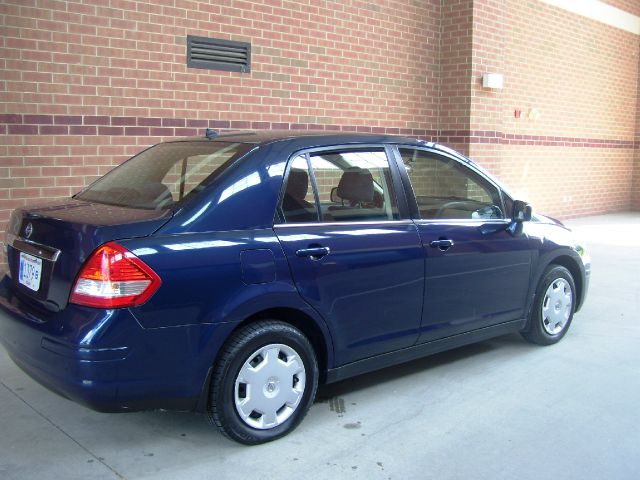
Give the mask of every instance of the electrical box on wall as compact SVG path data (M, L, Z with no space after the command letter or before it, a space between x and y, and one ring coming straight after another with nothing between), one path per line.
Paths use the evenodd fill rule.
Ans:
M504 84L504 78L502 74L494 73L488 73L483 75L482 84L484 88L497 89L502 89Z

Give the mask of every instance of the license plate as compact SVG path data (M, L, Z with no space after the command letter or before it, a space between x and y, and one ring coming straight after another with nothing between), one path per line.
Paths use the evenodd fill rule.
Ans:
M38 291L40 285L42 269L42 259L36 257L20 251L19 272L18 277L19 283L34 291Z

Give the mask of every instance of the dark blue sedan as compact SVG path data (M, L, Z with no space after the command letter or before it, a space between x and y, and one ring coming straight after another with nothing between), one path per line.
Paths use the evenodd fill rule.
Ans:
M205 411L228 437L253 445L282 436L299 424L314 400L318 383L327 383L510 332L521 332L525 340L544 345L556 343L566 334L575 312L583 305L588 286L590 262L584 248L561 223L532 213L527 203L513 199L499 183L470 160L439 144L401 137L353 134L272 132L217 134L209 130L206 137L161 143L138 154L66 202L16 210L10 220L6 244L9 272L0 284L0 339L16 364L44 386L101 412L163 408Z

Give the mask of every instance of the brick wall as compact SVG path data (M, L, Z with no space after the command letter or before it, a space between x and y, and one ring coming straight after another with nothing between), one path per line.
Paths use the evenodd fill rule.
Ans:
M531 201L537 211L564 218L624 210L630 207L635 150L639 44L638 36L540 2L522 2L518 0L483 0L474 2L474 63L470 129L482 138L471 139L470 154L501 177L518 196ZM504 72L505 88L498 92L488 91L481 86L481 75L491 71ZM520 118L516 118L515 111L521 111Z
M465 154L469 154L468 143L464 138L465 133L469 131L470 125L470 110L471 104L470 83L471 69L470 60L473 50L472 40L473 28L473 0L452 0L444 3L441 11L440 42L440 82L438 110L438 127L442 141Z
M266 0L215 2L200 0L149 1L115 0L2 0L0 10L0 234L11 210L26 203L69 196L137 151L166 137L201 134L203 128L292 128L384 132L434 138L472 155L542 211L561 217L625 210L631 206L638 89L638 36L533 0L413 0L363 1ZM252 71L246 74L186 68L185 39L188 34L252 42ZM505 75L505 89L497 93L481 88L481 74L494 70ZM637 2L618 0L610 4L639 15ZM639 180L636 172L635 206L640 209ZM531 108L540 114L536 120L527 118ZM514 117L515 108L523 111L520 120Z
M0 6L0 23L4 32L0 40L0 91L0 225L7 221L10 210L33 200L66 197L142 148L168 137L200 134L203 127L228 128L286 128L375 131L421 135L436 128L438 53L439 1L397 0L378 4L362 1L315 1L214 2L179 0L174 2L19 0L4 0ZM252 42L252 70L248 75L186 68L185 39L188 34Z
M640 3L636 0L605 0L604 3L605 3L618 8L624 11L640 16Z
M638 72L638 83L636 111L636 116L635 123L636 121L635 144L635 158L632 183L632 195L631 202L633 210L640 210L640 63L639 61Z

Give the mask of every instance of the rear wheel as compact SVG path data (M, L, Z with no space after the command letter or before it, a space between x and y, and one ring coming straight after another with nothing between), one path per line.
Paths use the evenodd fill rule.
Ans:
M318 368L314 350L306 337L298 330L289 324L273 320L265 320L248 325L235 333L225 345L214 370L210 393L210 417L225 435L243 444L257 444L276 439L292 431L303 419L315 397L318 379Z
M521 334L529 342L542 345L552 345L562 339L568 330L572 320L575 309L576 294L575 283L571 273L564 267L557 265L550 265L545 271L541 279L537 290L527 328Z

